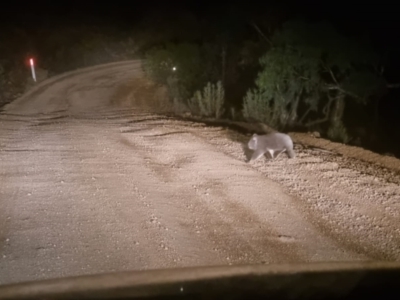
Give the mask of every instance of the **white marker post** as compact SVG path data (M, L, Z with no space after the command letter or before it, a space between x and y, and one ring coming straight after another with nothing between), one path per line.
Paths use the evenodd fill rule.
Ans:
M31 57L30 62L31 68L33 80L36 82L36 76L34 66L34 62L32 58Z

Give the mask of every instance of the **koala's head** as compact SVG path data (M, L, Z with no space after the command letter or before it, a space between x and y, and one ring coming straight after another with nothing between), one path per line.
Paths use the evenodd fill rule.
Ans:
M252 150L255 150L257 147L257 142L258 138L257 140L258 135L257 134L253 134L253 135L249 141L248 144L248 148Z

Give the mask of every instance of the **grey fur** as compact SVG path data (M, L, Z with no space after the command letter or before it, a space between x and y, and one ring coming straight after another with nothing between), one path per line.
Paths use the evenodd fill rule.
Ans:
M293 142L289 135L282 133L272 133L265 135L260 135L254 134L248 143L248 148L255 151L248 162L254 161L263 155L268 152L272 159L278 157L280 153L286 152L289 158L294 158L295 154L293 148ZM274 158L274 155L276 152L278 153Z

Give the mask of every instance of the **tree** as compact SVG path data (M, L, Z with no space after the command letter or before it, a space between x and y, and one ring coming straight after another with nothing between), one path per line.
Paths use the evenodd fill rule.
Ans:
M256 90L249 91L245 98L244 109L244 115L248 118L255 114L259 115L253 119L260 121L268 122L270 125L280 129L288 125L294 125L299 119L302 121L310 110L317 110L318 102L318 93L320 89L321 81L318 64L310 57L295 47L289 45L276 43L259 61L263 68L256 80ZM309 108L301 118L298 115L300 101L303 101ZM263 111L264 117L259 114Z
M170 89L173 93L172 97L185 102L189 100L195 91L200 89L209 81L217 81L219 76L218 69L216 62L218 58L218 49L208 44L200 46L192 43L183 43L177 44L169 43L164 46L154 48L148 51L143 66L145 72L151 79L160 84L168 85Z
M281 127L298 123L310 126L328 121L332 130L343 129L342 119L346 100L353 100L365 104L373 94L379 92L385 83L378 73L379 58L374 52L367 38L350 39L339 34L332 25L326 22L312 23L297 19L285 23L280 31L272 37L272 49L265 54L260 60L263 70L259 75L256 81L257 89L256 95L263 95L271 110L271 125L277 125ZM250 113L249 106L253 100L251 96L253 92L249 92L245 102L244 112ZM310 119L309 111L316 111L319 119ZM299 106L303 107L303 115L299 118Z

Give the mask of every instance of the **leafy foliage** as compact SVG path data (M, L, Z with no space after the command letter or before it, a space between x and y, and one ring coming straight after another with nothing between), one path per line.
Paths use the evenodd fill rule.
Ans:
M382 83L375 71L378 67L379 61L379 56L373 50L371 43L366 37L350 38L340 35L329 22L308 23L303 20L293 20L284 24L282 31L275 36L274 43L279 46L288 46L293 48L302 53L302 58L306 61L310 68L318 71L313 73L316 77L320 77L324 84L319 87L324 91L330 85L342 90L352 98L365 101L367 97L377 90ZM311 74L304 74L306 78Z
M216 49L209 45L204 45L201 47L195 44L186 43L178 44L170 43L162 47L153 48L147 52L143 66L144 71L151 79L160 84L166 84L170 87L170 91L174 91L173 97L176 96L182 101L190 98L194 91L200 89L208 80L215 80L218 76L215 60L217 59L217 53Z
M299 117L300 107L304 112L317 111L321 108L321 99L327 99L328 93L343 93L349 98L365 104L371 95L379 90L385 82L374 72L378 66L379 58L374 53L368 39L362 38L355 41L340 35L328 22L308 23L303 20L293 20L285 23L281 31L277 32L272 39L273 48L260 59L260 63L263 68L256 80L256 91L250 91L245 98L243 112L245 116L268 123L279 128L284 126L288 122L292 124L304 119ZM316 115L328 114L330 107L326 107ZM340 130L341 124L334 124L336 131ZM341 114L338 118L334 118L335 123L342 118ZM329 116L325 115L324 120L329 120Z
M193 98L189 101L190 103L190 107L194 108L194 110L198 110L202 116L210 117L213 116L218 119L224 113L223 104L224 106L225 96L224 89L223 89L221 81L219 81L215 84L211 84L210 81L204 88L202 94L200 91L196 91Z
M267 93L263 94L260 90L255 89L253 90L249 90L244 98L243 112L243 116L249 120L262 121L260 122L268 123L272 126L277 126L277 123L275 121L273 111L273 100Z
M327 135L331 140L344 143L345 144L349 142L350 138L344 125L342 121L339 121L331 126L328 130Z
M306 95L304 101L315 110L317 109L317 95L321 81L318 67L313 60L308 59L299 51L291 47L282 46L284 47L274 47L263 56L260 60L263 69L259 74L256 80L257 91L252 91L247 94L244 104L244 114L247 118L251 117L256 120L266 122L278 128L283 127L287 121L292 111L296 111L298 103L295 100ZM264 104L267 107L263 108ZM265 99L263 102L261 98Z

